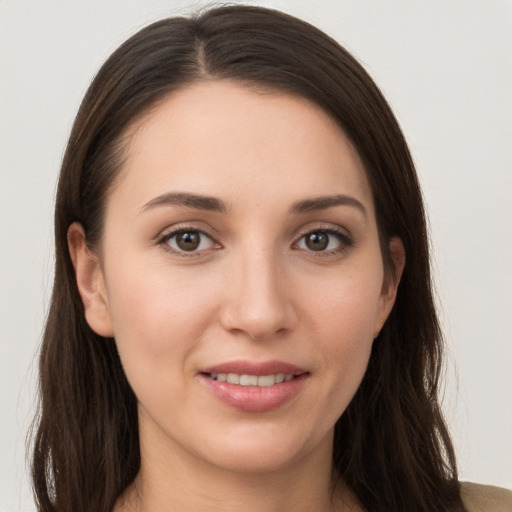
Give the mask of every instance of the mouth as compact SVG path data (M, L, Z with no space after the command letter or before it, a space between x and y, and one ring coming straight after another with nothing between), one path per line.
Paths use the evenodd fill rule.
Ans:
M281 373L265 375L235 374L237 373L217 373L213 372L205 374L208 377L218 382L228 382L226 383L242 386L253 386L266 387L271 386L285 382L289 382L298 376L288 373Z
M202 381L214 396L227 406L245 412L264 412L277 409L293 400L306 386L310 375L309 371L287 363L276 361L261 363L240 361L226 363L203 369L200 373Z

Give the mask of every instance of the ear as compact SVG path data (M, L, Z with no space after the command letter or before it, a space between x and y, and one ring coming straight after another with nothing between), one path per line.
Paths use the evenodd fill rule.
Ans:
M406 258L404 246L400 238L394 236L389 243L389 249L393 265L390 272L385 275L379 303L379 312L377 316L374 331L374 339L378 336L393 307L396 297L398 287L405 265Z
M87 246L85 238L85 233L81 224L75 222L69 227L67 235L68 246L75 273L78 288L84 307L86 320L92 330L101 336L108 337L112 337L113 333L110 316L110 312L102 268L98 258Z

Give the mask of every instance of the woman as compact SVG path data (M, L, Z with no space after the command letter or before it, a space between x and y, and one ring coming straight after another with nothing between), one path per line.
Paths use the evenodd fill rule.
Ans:
M387 103L363 69L343 48L310 25L275 11L246 7L212 9L193 19L175 18L155 23L129 39L105 63L87 92L71 133L60 176L55 221L57 252L54 292L41 355L41 412L33 459L34 486L40 510L78 511L183 510L464 510L453 450L437 399L442 344L430 287L428 245L421 195L407 146Z

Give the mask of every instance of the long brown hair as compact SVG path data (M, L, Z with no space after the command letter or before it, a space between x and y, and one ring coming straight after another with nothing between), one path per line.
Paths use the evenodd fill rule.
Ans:
M211 9L191 18L175 17L151 24L126 41L103 65L87 92L74 123L61 168L55 214L56 264L53 294L40 357L40 404L33 450L33 484L39 511L108 512L139 471L140 461L136 399L123 372L114 339L99 337L87 325L67 245L67 229L75 220L83 224L88 244L93 250L101 236L106 201L123 161L123 136L128 126L170 92L197 81L227 79L249 87L262 87L300 95L321 106L339 124L355 146L365 166L373 193L382 251L388 270L391 263L387 244L392 236L400 237L405 247L406 263L394 309L373 346L368 369L359 390L336 425L332 473L346 482L368 511L462 511L454 452L438 402L442 341L432 296L427 232L422 198L413 163L401 130L384 97L360 64L341 46L312 25L277 11L256 7L234 6Z

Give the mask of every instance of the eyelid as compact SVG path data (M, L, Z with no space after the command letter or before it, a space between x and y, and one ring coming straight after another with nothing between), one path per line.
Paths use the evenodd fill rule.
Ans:
M185 257L195 257L203 255L208 250L221 248L221 244L220 244L213 235L203 228L196 227L187 223L182 223L184 224L175 225L162 231L155 239L155 244L160 246L168 252L174 255ZM195 232L207 237L211 240L213 247L205 249L191 251L179 250L172 248L167 242L175 236L188 231L191 232Z
M162 246L163 249L175 255L187 257L201 256L207 251L214 249L219 249L223 247L218 241L216 236L209 232L210 230L195 226L188 222L184 222L165 229L155 238L155 244ZM308 252L316 256L327 256L344 252L350 247L354 245L354 240L351 234L344 228L332 224L322 223L315 226L310 225L302 228L296 237L292 245L294 249ZM205 249L190 251L172 249L167 242L173 237L188 231L197 232L211 240L213 246ZM297 247L300 241L306 236L316 232L321 232L337 238L340 242L340 246L335 249L319 251L310 250Z
M350 247L354 245L354 240L351 234L346 229L330 224L323 224L316 226L306 227L301 231L293 245L298 250L302 250L318 257L343 253ZM307 235L320 232L328 234L328 235L337 237L341 245L335 249L319 251L304 249L297 247L300 241Z

